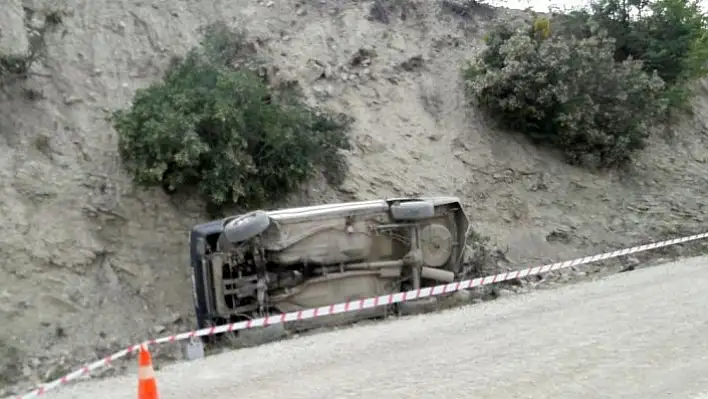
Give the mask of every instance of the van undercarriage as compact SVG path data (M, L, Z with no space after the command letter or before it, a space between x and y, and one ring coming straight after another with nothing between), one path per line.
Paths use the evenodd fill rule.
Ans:
M191 245L195 306L200 327L293 311L408 290L454 281L461 266L465 239L469 223L459 201L453 197L413 198L345 203L270 211L257 211L197 226L192 232Z

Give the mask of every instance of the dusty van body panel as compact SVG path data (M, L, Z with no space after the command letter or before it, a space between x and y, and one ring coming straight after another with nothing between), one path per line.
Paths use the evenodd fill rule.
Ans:
M469 221L458 198L452 197L423 197L372 200L253 212L195 226L190 234L190 251L195 309L200 327L281 312L287 312L438 284L452 281L460 271ZM369 317L380 310L376 309L362 317Z

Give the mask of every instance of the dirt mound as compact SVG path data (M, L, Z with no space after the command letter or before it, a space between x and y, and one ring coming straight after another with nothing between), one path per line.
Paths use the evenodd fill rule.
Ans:
M158 78L172 56L196 44L198 27L220 19L247 29L261 52L272 56L279 78L299 81L310 99L356 117L350 179L337 193L318 182L288 202L292 204L405 195L458 195L464 200L477 230L498 242L512 262L534 262L564 258L703 228L707 212L701 201L708 189L705 139L708 96L696 100L697 117L654 141L627 173L596 174L564 164L556 154L534 148L524 138L492 129L466 106L460 83L460 66L482 48L482 33L493 20L521 18L521 13L442 2L410 0L344 1L210 1L44 0L13 0L1 12L2 32L0 48L21 51L30 44L25 33L47 7L64 7L61 29L47 37L47 60L37 64L27 85L10 87L0 95L0 205L5 227L0 243L2 278L0 282L0 358L5 352L22 362L0 363L13 381L39 382L58 376L68 368L149 336L192 326L192 302L186 242L189 226L207 219L196 200L167 198L162 192L135 189L119 166L115 133L105 120L109 110L128 104L135 90Z

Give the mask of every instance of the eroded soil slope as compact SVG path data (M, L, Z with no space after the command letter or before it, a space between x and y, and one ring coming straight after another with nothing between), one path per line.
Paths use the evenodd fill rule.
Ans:
M356 118L350 177L340 192L316 183L288 202L292 204L419 194L450 194L462 197L479 231L494 238L512 262L541 262L701 229L705 226L706 160L704 114L708 113L708 102L696 100L698 119L687 118L678 129L654 140L632 169L624 173L595 174L564 164L556 154L536 149L520 137L494 130L465 105L459 74L460 65L483 47L481 35L494 18L518 19L519 13L481 9L462 11L438 1L403 0L372 2L362 1L142 0L5 0L1 11L1 48L22 51L30 44L25 33L45 7L69 10L58 30L47 36L48 55L25 85L9 87L0 97L0 206L4 228L0 240L0 387L18 381L37 382L58 376L69 368L145 337L191 326L192 307L186 246L188 227L205 219L199 203L133 187L121 169L116 150L116 134L105 120L109 110L128 104L135 90L157 79L171 57L196 44L198 27L220 19L247 29L262 54L271 56L281 79L297 79L312 100L347 112Z

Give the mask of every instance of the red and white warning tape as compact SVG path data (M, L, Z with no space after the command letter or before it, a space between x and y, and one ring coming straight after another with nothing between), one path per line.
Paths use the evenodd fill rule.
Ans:
M192 331L150 340L140 344L131 346L75 371L58 379L43 385L24 395L16 397L19 399L27 399L34 398L80 377L87 375L92 371L110 364L116 360L138 351L141 345L149 345L180 341L192 338L267 326L276 324L309 319L342 313L351 312L423 298L436 296L453 292L549 272L580 265L587 264L687 242L708 238L708 232L695 235L647 244L566 261L560 262L478 278L414 290L314 308L276 315Z

